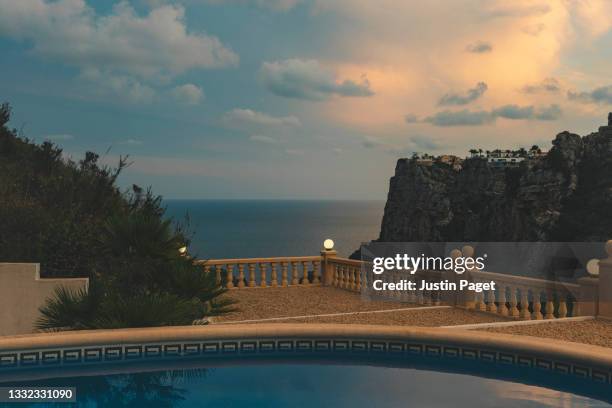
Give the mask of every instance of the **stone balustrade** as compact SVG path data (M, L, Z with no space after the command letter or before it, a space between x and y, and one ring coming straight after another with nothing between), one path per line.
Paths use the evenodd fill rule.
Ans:
M496 282L495 289L474 294L464 305L467 308L523 320L537 320L581 316L578 299L581 292L581 284L562 282L481 271L471 271L471 280L477 283Z
M406 271L387 271L383 279L388 282L413 281L420 288L423 282L457 281L462 278L474 283L496 282L495 289L482 292L431 290L400 290L375 293L372 287L373 280L382 278L373 274L363 261L338 257L335 250L323 250L319 256L252 258L197 260L197 264L202 266L206 273L214 273L219 284L230 289L324 285L355 292L363 292L421 305L439 305L443 304L496 314L522 320L552 319L579 316L602 316L612 319L612 241L608 241L605 248L609 258L599 261L600 276L583 277L573 282L553 281L486 271L468 270L464 275L457 275L451 271L421 270L409 275ZM452 250L450 256L473 256L474 249L466 245L462 250Z
M331 286L356 292L360 292L363 288L367 287L367 282L366 275L362 273L362 261L354 260L343 258L334 257L329 259L332 270L332 275Z
M319 285L321 280L321 256L304 256L302 257L281 257L259 258L217 259L195 261L197 265L201 265L206 273L215 273L217 282L228 289L279 287L284 287L300 285Z

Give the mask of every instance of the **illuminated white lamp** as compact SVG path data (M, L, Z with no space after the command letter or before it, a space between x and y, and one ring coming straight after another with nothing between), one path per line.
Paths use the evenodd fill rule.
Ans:
M181 255L185 255L187 252L187 246L184 246L178 249L178 250Z
M323 244L325 250L332 250L334 247L334 241L331 239L326 239Z
M587 262L586 267L587 272L592 276L599 276L599 259L592 259Z

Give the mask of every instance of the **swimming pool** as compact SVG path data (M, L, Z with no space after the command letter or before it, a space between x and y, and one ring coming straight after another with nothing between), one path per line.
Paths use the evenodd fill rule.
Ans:
M612 350L597 347L515 336L436 329L377 326L335 325L270 324L112 330L29 336L0 339L0 386L76 387L77 400L84 406L232 406L236 407L301 406L359 407L430 406L577 406L598 407L612 404Z

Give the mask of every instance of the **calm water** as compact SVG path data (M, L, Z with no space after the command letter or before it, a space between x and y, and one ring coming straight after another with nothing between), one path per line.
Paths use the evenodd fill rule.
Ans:
M384 206L383 201L327 201L259 200L166 200L167 215L181 220L187 212L191 219L191 226L196 232L189 251L200 258L260 257L314 255L318 254L326 237L333 239L340 255L348 256L365 241L369 241L378 237Z
M311 365L298 363L233 366L177 372L166 371L130 374L69 378L41 381L36 386L67 386L76 387L78 406L97 407L344 407L497 407L609 407L607 403L569 393L506 381L488 379L469 375L403 368L393 368L356 365Z

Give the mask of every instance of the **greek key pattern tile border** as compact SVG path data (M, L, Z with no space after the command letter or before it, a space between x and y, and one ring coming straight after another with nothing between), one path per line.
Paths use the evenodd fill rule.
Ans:
M298 355L334 353L344 353L358 355L388 355L407 358L411 356L479 361L487 363L512 365L585 378L589 378L596 382L612 384L612 370L577 365L566 362L507 352L465 347L396 341L349 339L333 339L246 339L197 342L199 341L162 343L110 345L19 351L0 351L0 370L27 368L109 362L125 362L151 359L204 357L209 356L217 358L237 356L281 354L279 355Z

